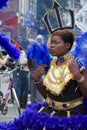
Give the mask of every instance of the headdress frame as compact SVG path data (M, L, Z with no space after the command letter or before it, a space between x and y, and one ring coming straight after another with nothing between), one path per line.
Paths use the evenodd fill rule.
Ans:
M55 0L53 2L52 9L50 11L46 12L42 19L45 24L47 29L50 34L51 34L55 31L57 30L70 29L74 29L75 23L74 12L75 11L71 9L66 7L65 8L61 8L63 7ZM61 16L60 9L65 9L70 15L70 19L71 17L70 22L71 20L71 25L69 26L64 26L63 28L62 20ZM56 16L57 23L59 23L59 28L58 26L54 29L53 29L49 18L49 14L50 12L54 12Z

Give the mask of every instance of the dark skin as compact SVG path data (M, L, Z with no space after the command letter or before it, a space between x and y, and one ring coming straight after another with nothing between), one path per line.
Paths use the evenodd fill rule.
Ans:
M30 59L28 59L28 67L30 71L33 67L33 61Z
M58 56L56 57L62 56L69 52L70 44L69 42L65 43L62 39L61 36L54 35L51 39L51 43L49 47L50 53L54 56ZM68 67L69 67L70 72L72 73L76 80L80 80L82 77L83 75L85 79L83 82L78 84L82 93L83 96L86 97L87 97L87 74L86 70L84 70L80 72L79 66L78 65L75 60L74 60L70 62ZM34 78L35 81L38 82L43 74L46 74L45 68L48 66L44 64L42 65L40 65L36 70L33 78ZM37 86L38 89L45 99L47 97L47 93L45 89L45 88L42 83L39 83ZM69 58L68 60L63 62L63 63L57 62L57 65L60 66L63 64L65 64L67 62L69 62Z

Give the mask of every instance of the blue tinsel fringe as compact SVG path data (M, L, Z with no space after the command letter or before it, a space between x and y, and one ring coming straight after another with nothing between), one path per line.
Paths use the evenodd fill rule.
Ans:
M27 129L32 130L42 130L45 125L46 130L69 130L67 129L74 130L87 130L87 115L82 116L82 115L75 116L71 116L70 118L65 117L59 118L61 117L55 117L57 116L50 117L50 115L45 113L39 113L38 111L45 103L44 101L43 103L33 104L28 105L24 112L22 114L18 119L13 119L15 120L8 123L4 122L0 123L0 130L6 130L4 129L11 130L29 130Z
M7 53L7 55L8 53L10 57L15 60L18 60L20 56L20 50L17 49L10 41L5 35L0 33L0 44L2 48L4 48Z

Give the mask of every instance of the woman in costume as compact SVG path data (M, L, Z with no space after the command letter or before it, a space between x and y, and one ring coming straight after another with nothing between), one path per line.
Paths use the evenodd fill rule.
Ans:
M4 122L0 123L0 130L6 130L4 129L13 130L40 130L44 129L49 130L66 130L70 129L75 130L86 130L87 128L87 115L82 116L81 114L85 114L85 109L83 105L83 97L86 97L86 91L83 90L85 89L86 79L87 76L85 67L83 67L84 64L78 60L78 65L76 62L73 58L68 52L70 51L69 48L71 49L71 47L73 43L74 38L72 33L69 33L72 35L68 38L72 37L72 43L70 39L68 40L70 41L66 41L62 38L63 32L59 31L58 31L56 35L54 32L51 38L51 40L50 51L52 55L57 55L57 59L53 61L52 61L50 69L44 80L44 86L40 79L41 75L45 73L45 67L47 67L47 65L43 65L38 68L39 71L36 70L35 74L33 78L34 78L34 83L38 85L38 89L42 88L46 90L42 92L43 96L48 100L45 102L36 104L32 104L28 105L26 109L23 113L18 119L13 119L15 120L8 123ZM58 89L57 90L55 86L50 87L48 86L50 83L54 84L55 82L59 85ZM65 78L65 82L62 82L62 88L60 89L59 90L60 86L59 81L61 81L61 77L64 80ZM57 70L60 75L58 75L56 75L55 69L59 69ZM80 42L82 44L84 37L81 37ZM60 76L59 78L60 79L55 81L56 76ZM62 51L61 48L57 50L58 47L62 47ZM75 49L75 52L78 53L77 49ZM63 117L59 117L54 115L58 115ZM59 103L63 101L63 104ZM82 108L80 112L79 108ZM70 104L67 104L67 100L68 102ZM64 109L62 110L57 110L59 109ZM62 113L62 115L60 111L64 112ZM67 119L67 116L71 116L69 117ZM73 56L76 58L76 55ZM66 35L66 31L64 31L65 33ZM71 109L72 107L72 111L70 111ZM79 111L77 111L77 107L78 109ZM77 113L81 113L80 115ZM75 116L71 115L75 114ZM67 40L69 39L64 38ZM49 81L50 79L50 82L46 82ZM60 34L62 35L58 35L58 34ZM81 48L79 49L84 49L82 48ZM60 68L63 67L63 69ZM54 71L51 70L54 69ZM40 73L36 73L36 72L38 72ZM56 92L57 96L55 94ZM79 98L78 102L77 100ZM55 40L53 39L56 38ZM85 44L85 39L84 42ZM59 107L56 106L58 105Z
M83 104L83 97L87 97L87 92L86 94L87 88L87 77L86 68L83 66L79 67L78 65L72 56L69 52L70 51L74 41L74 35L71 31L67 30L61 30L54 32L51 37L51 43L49 48L50 52L53 56L57 56L57 58L51 62L50 68L44 80L43 84L42 85L41 76L46 73L46 69L47 65L45 64L42 65L38 67L38 68L35 72L34 78L34 82L38 85L39 92L40 91L46 100L47 104L47 106L42 110L46 110L49 109L49 105L51 109L50 113L56 115L54 114L58 114L58 116L66 116L82 114L86 114L86 111Z
M3 130L7 128L10 130L45 130L68 130L66 129L79 130L77 129L86 130L87 128L87 122L86 107L83 102L84 102L84 100L87 105L85 98L83 97L87 97L87 74L86 69L83 63L78 60L78 63L73 57L77 58L75 54L75 56L73 56L69 53L72 47L74 40L74 36L73 32L70 31L65 29L66 30L62 30L56 31L52 34L51 39L51 43L49 47L50 52L53 56L57 56L57 58L52 61L50 67L47 74L43 81L42 82L41 76L46 73L46 69L47 65L45 64L39 66L36 70L33 78L36 85L39 90L45 98L47 102L44 102L36 104L31 104L27 106L27 107L20 117L11 122L7 123L3 122L4 123L0 123L0 129ZM81 43L85 44L87 39L87 33L83 35L85 36L83 38L83 36L79 38L79 42L84 41ZM79 43L78 42L75 50L77 55L77 51L77 50Z

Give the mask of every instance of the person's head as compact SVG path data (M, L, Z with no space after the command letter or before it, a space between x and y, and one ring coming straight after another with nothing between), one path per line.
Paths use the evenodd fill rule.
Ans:
M24 39L20 42L22 43L20 44L23 49L27 52L28 50L28 46L29 48L30 43L28 39Z
M20 35L18 35L17 40L18 43L20 44L22 41L22 36Z
M63 30L58 30L54 32L53 33L51 36L51 42L49 47L50 53L54 56L60 56L64 55L70 51L74 42L74 33L70 30L65 29Z
M45 38L41 35L37 35L36 40L38 43L43 43L44 39Z

